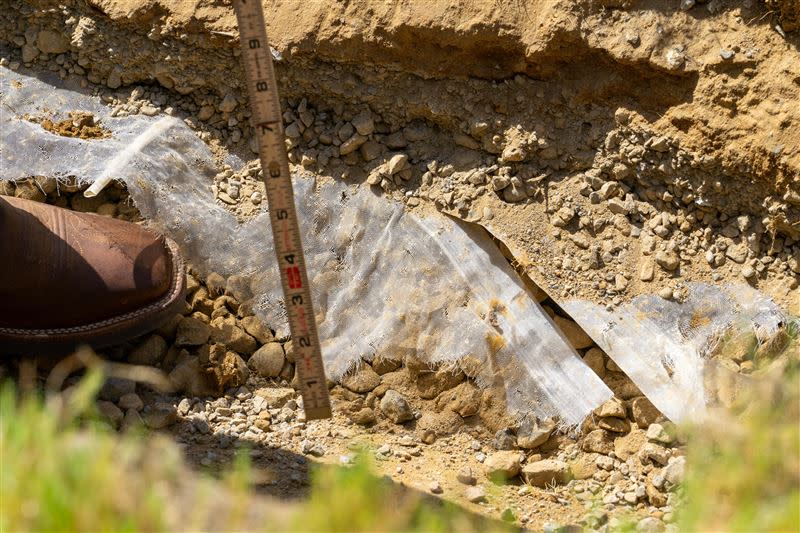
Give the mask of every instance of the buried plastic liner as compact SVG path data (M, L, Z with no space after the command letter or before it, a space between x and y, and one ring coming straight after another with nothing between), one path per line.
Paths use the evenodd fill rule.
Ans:
M422 217L405 211L403 205L375 195L366 189L335 182L321 183L297 176L295 190L328 376L337 379L362 358L412 356L431 362L469 361L480 385L503 388L510 411L520 417L558 417L564 426L574 426L612 395L610 390L580 359L482 229L458 223L437 213ZM38 79L3 70L0 80L2 178L15 179L29 176L74 177L86 183L113 178L124 181L142 215L179 243L188 259L203 273L216 272L228 278L228 287L242 303L249 301L257 315L278 330L279 337L288 335L266 212L248 223L240 223L213 199L210 189L215 170L209 148L180 120L172 117L110 117L110 110L98 100L73 91L59 89ZM87 140L54 135L29 118L65 119L70 111L90 111L112 135L108 138ZM231 158L232 167L242 162Z
M677 422L703 419L709 404L728 403L727 395L736 391L725 391L727 381L744 379L717 361L709 358L721 342L741 343L746 339L767 339L786 323L787 318L778 306L751 287L737 284L721 287L700 283L686 285L687 295L681 303L664 299L656 295L643 295L610 312L600 305L585 301L573 300L562 303L562 307L613 360L664 415Z

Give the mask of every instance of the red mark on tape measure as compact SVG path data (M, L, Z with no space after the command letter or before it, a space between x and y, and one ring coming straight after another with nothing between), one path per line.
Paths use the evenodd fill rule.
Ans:
M296 266L286 268L287 279L290 289L298 289L302 287L302 280L300 274L299 268Z

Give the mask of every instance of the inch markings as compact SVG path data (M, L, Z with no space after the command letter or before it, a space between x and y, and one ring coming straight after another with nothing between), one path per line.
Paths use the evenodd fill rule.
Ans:
M257 136L275 248L300 384L300 390L307 420L331 418L331 406L325 376L299 227L294 202L293 190L284 140L281 110L270 49L268 44L261 0L233 0L236 13L252 114L252 123Z

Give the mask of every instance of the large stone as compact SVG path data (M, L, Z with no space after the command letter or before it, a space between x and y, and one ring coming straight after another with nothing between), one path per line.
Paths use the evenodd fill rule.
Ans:
M576 322L559 316L555 316L554 320L556 324L566 337L570 344L576 349L583 349L588 348L594 344L592 340L580 327Z
M663 424L653 423L648 427L646 435L648 439L652 442L668 445L672 444L675 440L676 434L674 425L667 423Z
M465 493L465 497L469 502L473 503L477 503L482 502L486 500L486 491L483 486L471 486L466 489Z
M266 343L254 353L248 361L248 366L260 376L266 378L275 378L279 376L284 366L285 360L284 352L280 343L274 342Z
M662 416L658 409L644 396L633 398L630 404L633 418L639 428L646 429L652 424L657 422Z
M210 337L213 342L224 344L228 349L244 355L252 354L256 350L257 346L255 339L244 331L237 323L235 317L218 317L211 321L211 332Z
M666 486L671 489L684 481L685 476L686 466L686 459L682 456L675 457L668 461L668 465L664 468L663 473L666 484Z
M247 316L249 317L242 318L240 322L246 332L257 340L260 344L266 344L273 341L274 337L271 331L261 320L254 316Z
M175 423L178 419L176 407L168 403L159 402L149 407L144 413L142 418L147 426L152 429L163 429Z
M655 256L655 262L665 270L668 271L673 271L677 269L680 264L680 260L678 256L675 252L671 251L658 251Z
M455 387L440 394L437 400L437 408L441 409L445 408L457 413L463 417L473 416L479 412L482 393L475 385L469 382L463 382Z
M613 439L608 431L601 429L595 429L585 436L582 442L582 450L589 452L593 452L607 455L614 450L614 444Z
M371 112L368 110L364 110L354 117L351 122L358 134L365 136L372 134L375 128L374 125L374 121Z
M550 459L546 459L528 464L522 469L522 477L525 482L536 487L543 487L564 484L569 480L569 468L567 464L561 461Z
M402 363L399 359L395 359L380 357L376 357L372 362L372 366L374 371L378 374L383 375L387 373L392 372L400 368Z
M603 351L596 347L592 347L583 355L583 361L601 378L605 376L606 370L604 360L604 355Z
M404 396L395 390L387 390L380 402L380 408L384 415L394 422L398 424L405 422L414 418L411 408Z
M422 434L432 434L436 436L444 436L452 434L459 430L464 424L462 417L456 413L446 409L440 413L424 412L417 422L417 430Z
M647 441L644 430L635 428L627 434L614 439L614 452L619 459L625 461L630 457L637 454Z
M125 411L132 409L138 411L142 409L144 405L142 399L135 393L128 393L121 397L118 403L120 408Z
M246 363L239 354L227 350L223 344L216 343L212 345L205 345L199 350L198 355L200 365L207 374L211 375L216 384L218 392L230 387L238 387L245 384L249 375L249 370Z
M376 420L376 418L374 410L368 407L364 407L350 415L350 419L356 424L366 426L373 424Z
M116 429L120 427L125 414L113 403L109 401L101 400L97 402L97 408L102 418L104 419Z
M368 364L363 364L353 372L349 374L342 379L342 386L353 392L363 394L371 391L377 387L381 382L381 378Z
M582 480L591 478L598 469L596 462L597 454L593 453L585 453L577 455L579 456L571 463L570 468L571 473L574 479Z
M431 373L426 373L419 375L416 381L419 396L424 399L430 399L434 398L443 392L454 387L465 380L466 376L459 368L443 368Z
M265 399L269 408L282 408L288 401L296 398L297 394L294 389L286 387L287 388L261 388L256 390L255 394Z
M594 410L594 415L601 418L609 417L626 418L626 409L624 404L620 399L613 397Z
M520 472L521 467L520 460L520 452L507 450L509 451L499 451L492 454L487 457L484 463L485 471L488 478L494 481L505 481L517 476Z
M607 417L605 418L600 418L598 422L598 427L615 433L627 433L630 429L630 422L625 418Z
M199 346L205 344L209 339L211 332L210 327L199 319L190 317L184 317L178 324L176 334L175 345L179 347L186 346Z
M39 32L36 41L37 48L42 52L50 54L58 54L66 52L69 50L69 42L63 34L55 31L44 30Z
M211 376L205 373L202 368L197 357L191 357L176 365L168 377L176 390L185 393L190 396L210 396L217 393L217 388Z
M153 366L161 362L165 357L167 350L167 343L162 337L156 334L153 334L148 337L131 352L128 361L133 364L148 365Z
M98 394L99 399L108 401L117 403L123 395L135 392L136 384L134 381L122 378L109 377L103 384Z
M645 485L646 495L649 502L656 507L662 507L668 504L668 500L667 495L663 493L654 485L653 480L658 477L663 478L663 474L657 470L653 470L648 474Z
M659 466L664 466L668 464L670 454L668 449L657 444L648 442L642 446L639 452L639 457L642 464L652 463Z
M538 447L545 443L549 438L556 425L555 421L551 419L547 419L542 421L534 420L527 420L521 424L517 432L517 444L520 448L527 449L533 449Z

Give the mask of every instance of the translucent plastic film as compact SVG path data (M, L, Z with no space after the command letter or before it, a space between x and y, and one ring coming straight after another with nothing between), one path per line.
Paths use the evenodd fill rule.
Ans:
M703 417L712 398L706 384L706 375L724 370L706 356L712 352L722 333L731 329L741 336L753 332L759 337L769 337L786 318L780 309L757 291L745 285L730 286L722 288L705 284L689 284L687 298L680 303L652 295L637 297L629 304L609 312L603 307L590 302L573 300L562 304L564 308L631 379L659 410L674 421L698 420Z
M611 396L610 390L582 361L533 298L484 231L437 214L417 215L367 189L334 182L318 183L311 177L295 176L295 190L327 373L335 380L362 358L415 356L429 362L455 362L469 357L477 361L477 379L482 385L504 386L509 409L521 416L559 417L564 425L578 425L587 414ZM142 216L179 243L188 259L204 272L216 272L228 278L228 288L283 336L288 335L266 212L243 225L213 199L210 187L215 170L209 148L181 121L171 117L110 117L110 110L93 98L53 86L38 79L4 70L0 85L2 110L0 152L5 180L34 175L77 178L90 183L109 177L125 181ZM78 139L55 135L27 118L48 113L55 119L66 118L69 111L91 111L112 134L106 139Z

